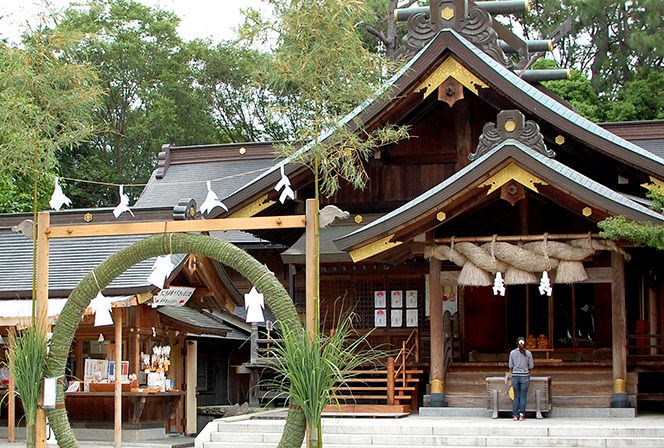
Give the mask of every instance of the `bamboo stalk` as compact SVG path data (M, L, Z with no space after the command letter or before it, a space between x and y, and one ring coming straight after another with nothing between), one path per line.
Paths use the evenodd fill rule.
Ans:
M10 369L8 391L9 389L8 402L8 442L13 443L16 441L15 436L15 402L16 404L15 394L16 390L14 374L13 373L13 369ZM14 348L13 342L13 338L8 337L9 345L9 350L13 352Z

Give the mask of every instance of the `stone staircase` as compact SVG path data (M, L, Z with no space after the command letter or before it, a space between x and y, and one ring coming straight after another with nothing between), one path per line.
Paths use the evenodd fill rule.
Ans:
M323 422L323 445L327 448L360 448L379 447L386 448L409 447L431 448L440 446L455 447L469 446L498 447L620 447L630 446L644 448L664 446L664 416L658 416L652 420L646 418L616 419L587 419L549 418L541 420L530 419L523 422L515 422L510 419L468 418L436 418L413 415L403 418L325 418ZM254 418L237 421L226 421L222 419L210 423L206 429L200 433L196 440L196 448L220 448L224 447L247 448L276 447L283 431L284 419L268 419Z

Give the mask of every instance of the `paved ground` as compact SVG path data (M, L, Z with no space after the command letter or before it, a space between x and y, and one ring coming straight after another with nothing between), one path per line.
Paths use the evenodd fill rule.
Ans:
M618 427L664 428L664 413L649 413L640 415L634 418L592 418L588 419L580 418L546 418L542 420L530 419L526 422L529 426L542 424L548 426L572 427L577 426L604 426L608 429ZM122 448L146 448L150 447L163 448L182 448L194 446L194 437L172 436L167 438L136 442L126 442L122 443ZM437 417L436 425L451 425L457 427L480 422L487 425L499 425L514 426L514 422L509 418L493 419L487 418L455 417L443 418ZM432 417L424 417L414 414L407 417L392 420L401 425L406 425L418 426L430 424ZM80 448L114 448L113 441L79 441ZM15 443L8 443L5 436L0 441L0 448L17 448L25 446L24 440L19 440ZM358 424L367 425L377 424L381 425L385 424L385 420L374 418L357 418Z
M135 442L122 442L122 448L147 448L151 447L160 448L177 448L194 447L194 437L187 437L177 436L163 439L159 439L147 441ZM114 443L107 441L79 441L80 448L114 448ZM6 439L0 440L0 448L17 448L25 446L25 440L19 440L15 443L9 443ZM57 446L55 445L49 445L49 448Z

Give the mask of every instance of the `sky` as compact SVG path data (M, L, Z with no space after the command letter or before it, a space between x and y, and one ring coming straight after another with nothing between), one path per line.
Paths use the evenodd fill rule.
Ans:
M233 29L239 25L241 21L240 9L251 7L258 8L262 5L262 0L137 0L142 3L151 6L157 6L174 12L183 20L178 30L181 37L187 40L198 38L210 38L216 42L225 39L231 39L234 35ZM0 0L0 37L16 42L25 26L26 21L34 21L41 9L40 5L44 1L34 0ZM71 0L48 0L58 10L62 10L69 4Z

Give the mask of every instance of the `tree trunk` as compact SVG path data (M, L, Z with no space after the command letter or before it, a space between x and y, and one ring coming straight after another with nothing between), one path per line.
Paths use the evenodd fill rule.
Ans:
M229 243L216 238L203 235L178 233L156 235L140 241L110 256L82 280L71 293L54 329L46 367L47 377L64 377L67 358L80 321L85 310L93 298L123 272L140 262L154 257L176 253L189 253L214 259L235 270L241 274L264 295L265 302L279 321L293 328L297 325L301 325L298 314L288 293L274 275L266 267L244 251ZM56 409L48 411L48 418L61 448L72 448L79 446L70 425L64 405L64 390L60 386L57 393ZM299 448L304 438L304 416L300 408L290 407L288 417L279 448Z

